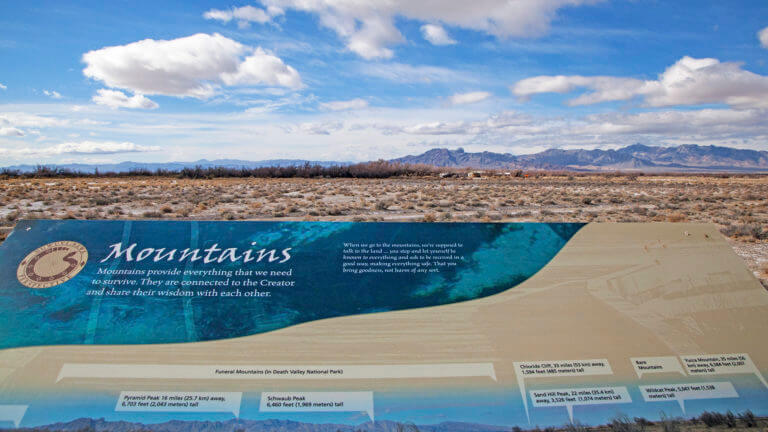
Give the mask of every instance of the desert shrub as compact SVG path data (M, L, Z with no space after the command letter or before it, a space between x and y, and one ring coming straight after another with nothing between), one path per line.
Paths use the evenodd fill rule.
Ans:
M626 415L620 415L613 418L608 426L614 432L640 432L644 429L643 426L636 423Z
M755 416L751 411L752 410L748 410L744 412L739 414L738 417L745 425L746 427L751 428L756 427L757 425L757 420Z
M503 217L504 216L500 213L498 212L491 212L493 213L488 213L488 218L493 221L498 221L502 219Z
M654 423L642 417L634 417L633 419L636 424L643 426L650 426L654 425ZM661 416L664 416L663 412Z
M669 417L665 413L661 412L660 423L662 427L663 432L680 432L681 428L680 429L681 420L677 418Z
M96 197L98 198L94 198L91 200L91 204L95 206L105 206L114 203L114 200L104 197Z
M676 212L669 215L668 214L667 220L670 222L674 222L674 223L687 221L688 219L687 215L681 212Z
M260 167L255 168L239 167L186 167L176 171L161 169L153 171L145 169L136 169L125 172L87 172L73 171L52 166L39 165L33 170L29 172L22 172L18 170L0 169L0 177L5 179L12 178L65 178L88 177L172 177L190 179L243 178L251 177L258 178L385 178L405 176L425 176L437 174L440 170L434 166L415 164L407 164L381 160L355 164L325 166L307 163L300 165Z
M614 418L613 418L609 426L612 432L641 432L644 430L644 426L636 423L626 415L620 415Z
M721 413L704 411L698 419L708 427L723 425L726 423L726 416Z
M590 427L586 425L581 424L581 423L577 421L575 422L569 423L563 426L562 430L565 432L588 432L590 431Z
M334 216L338 216L343 214L343 210L342 207L338 206L334 206L329 208L326 210L326 215Z
M768 230L757 224L745 224L741 225L730 225L721 229L721 233L728 237L735 238L750 238L756 240L764 240L768 239Z
M14 211L9 213L5 216L5 220L8 222L14 222L18 219L20 218L20 212L18 211Z
M225 220L233 220L237 218L237 217L234 212L233 212L229 210L225 210L220 213L221 218Z

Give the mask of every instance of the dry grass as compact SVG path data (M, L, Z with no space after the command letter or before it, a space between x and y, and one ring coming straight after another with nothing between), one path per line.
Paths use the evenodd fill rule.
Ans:
M325 179L278 179L228 178L205 180L158 178L7 179L0 186L0 241L20 218L117 219L147 218L153 219L263 220L267 219L296 220L415 221L438 222L463 221L522 221L637 222L657 221L714 223L731 239L735 249L755 272L768 281L768 177L661 176L563 175L538 176L529 178L501 177L474 179L459 178Z

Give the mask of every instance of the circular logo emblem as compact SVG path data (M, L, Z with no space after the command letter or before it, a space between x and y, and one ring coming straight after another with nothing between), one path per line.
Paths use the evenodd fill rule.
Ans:
M82 244L70 241L59 241L44 245L29 253L19 265L17 271L17 278L25 286L38 289L52 287L68 281L80 272L87 262L88 252Z

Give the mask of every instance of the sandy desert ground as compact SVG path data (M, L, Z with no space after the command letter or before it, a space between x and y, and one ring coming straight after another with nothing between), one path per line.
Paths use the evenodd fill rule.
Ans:
M768 286L768 176L661 176L537 174L529 177L440 178L436 176L381 179L268 179L245 178L198 180L163 177L101 178L5 179L0 186L0 240L4 239L17 220L25 218L125 219L322 220L454 222L459 221L534 221L623 222L658 221L714 223L763 284Z

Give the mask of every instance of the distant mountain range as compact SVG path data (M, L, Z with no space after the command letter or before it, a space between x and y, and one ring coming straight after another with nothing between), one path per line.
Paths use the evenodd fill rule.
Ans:
M456 150L442 149L433 149L419 155L401 157L393 161L414 164L426 164L442 167L489 169L558 169L588 171L713 171L761 172L768 171L768 151L746 150L715 146L683 145L676 147L659 147L637 144L614 150L572 150L550 149L536 154L522 155L489 152L469 153L460 148Z
M551 149L536 154L516 155L505 153L483 152L473 153L458 149L437 148L418 155L410 155L394 159L390 161L411 164L422 164L448 168L553 170L597 171L687 172L768 172L768 151L747 150L716 146L684 145L673 147L650 146L636 144L614 150L573 150ZM352 162L279 159L256 161L234 160L230 159L204 160L190 162L149 163L125 162L114 164L64 164L47 166L87 173L100 172L126 172L134 170L144 170L155 171L159 169L173 171L195 167L256 168L274 166L297 166L307 164L326 166L348 165ZM32 165L17 165L6 168L26 172L33 171L36 167Z
M34 427L35 431L77 432L84 431L107 432L233 432L237 431L252 432L277 431L284 432L398 432L398 423L390 421L383 421L369 422L353 426L340 424L316 424L284 420L256 420L234 419L226 421L186 421L176 420L155 424L146 424L134 422L116 421L107 421L103 419L80 418L66 423L57 423L49 425ZM510 432L512 428L499 426L493 426L471 423L445 422L434 425L418 425L419 430L423 432ZM29 431L33 430L21 428L14 431Z

